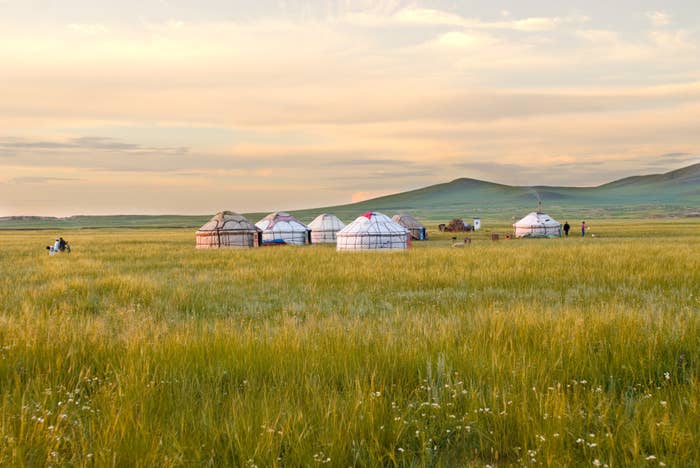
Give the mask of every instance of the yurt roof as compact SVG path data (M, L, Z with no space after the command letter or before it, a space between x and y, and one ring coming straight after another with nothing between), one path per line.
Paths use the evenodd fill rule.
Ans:
M338 231L345 227L345 224L338 218L334 215L329 213L323 213L315 218L308 226L311 230L320 231L329 230Z
M291 214L284 212L273 212L266 216L258 222L256 224L257 227L265 231L306 231L310 229Z
M340 235L365 234L407 234L408 230L385 215L378 212L367 212L357 218L338 233Z
M213 216L210 220L201 227L197 232L228 231L258 231L261 229L258 228L245 217L237 213L230 211L222 211Z
M391 218L396 222L407 228L412 229L420 229L425 227L412 216L407 214L396 214Z
M560 223L544 213L538 212L531 212L512 226L516 227L520 227L524 228L531 227L557 227L562 225Z

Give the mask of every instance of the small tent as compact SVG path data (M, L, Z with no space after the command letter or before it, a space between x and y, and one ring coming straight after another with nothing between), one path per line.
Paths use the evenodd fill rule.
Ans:
M196 233L196 249L221 248L238 248L255 247L259 245L261 230L243 216L237 213L229 211L224 211L218 213L199 229Z
M410 234L407 229L395 222L384 214L373 212L366 212L337 233L337 250L362 250L385 249L399 250L406 249L410 246Z
M532 212L513 225L515 229L515 237L545 237L549 238L556 237L561 237L561 224L547 215L539 211L537 212Z
M396 214L391 219L404 227L409 231L411 235L414 240L427 240L427 232L425 227L412 216L407 214Z
M268 215L258 222L256 226L262 230L262 245L281 244L303 245L311 242L309 227L304 224L290 214L285 212L275 212Z
M308 226L312 230L311 235L312 243L336 243L336 234L345 227L345 224L333 214L324 213L315 218Z

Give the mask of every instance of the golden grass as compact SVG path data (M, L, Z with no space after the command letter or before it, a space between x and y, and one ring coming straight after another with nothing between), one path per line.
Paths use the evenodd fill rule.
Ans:
M338 253L326 246L195 252L191 231L140 230L66 232L75 253L50 257L42 249L52 232L0 232L0 464L313 466L542 464L549 465L692 465L700 463L698 364L700 357L700 222L612 222L591 226L596 238L489 242L482 231L470 247L452 250L448 233L404 253Z

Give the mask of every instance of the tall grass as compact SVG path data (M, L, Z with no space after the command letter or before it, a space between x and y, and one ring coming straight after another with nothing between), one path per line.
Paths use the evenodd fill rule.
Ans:
M42 249L46 232L4 232L0 242L0 464L314 466L423 465L692 465L700 463L698 364L700 357L700 223L662 223L659 227L628 222L592 226L597 238L490 242L485 231L466 249L449 249L451 235L440 235L408 252L341 254L327 247L267 248L248 251L194 251L191 231L79 231L64 233L74 246L73 254L48 257Z

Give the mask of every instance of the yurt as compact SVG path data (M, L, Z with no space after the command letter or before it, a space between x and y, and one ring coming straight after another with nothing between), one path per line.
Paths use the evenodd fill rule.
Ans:
M561 237L561 224L547 215L539 211L537 212L532 212L513 225L515 229L515 237L545 237L549 238L556 237Z
M310 228L288 213L284 212L275 212L268 215L258 222L256 226L262 230L262 245L282 244L303 245L311 242L310 233Z
M229 211L224 211L218 213L212 218L196 232L196 249L223 248L240 248L255 247L259 245L261 230L243 216L237 213Z
M311 235L312 243L336 243L336 234L345 227L345 224L333 214L325 213L316 217L308 226L311 230Z
M410 232L411 236L414 240L427 240L427 232L425 227L412 216L407 214L397 214L392 217L392 220L396 222L406 228Z
M408 230L385 215L377 212L366 212L337 233L337 250L364 250L383 249L398 250L407 249L410 245L410 234Z

